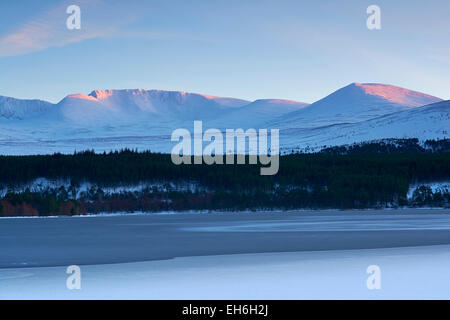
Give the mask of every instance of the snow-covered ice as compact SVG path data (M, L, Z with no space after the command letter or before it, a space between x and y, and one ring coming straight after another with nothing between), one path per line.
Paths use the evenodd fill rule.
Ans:
M62 217L50 219L0 219L0 299L450 299L450 210L407 209L398 211L378 211L377 210L277 212L193 214L100 216L93 218ZM79 265L81 269L81 290L66 289L66 268L70 265ZM365 284L368 278L367 267L377 265L381 271L381 290L369 290Z
M450 299L450 246L437 246L360 250L229 255L179 258L170 260L117 264L81 266L81 290L66 289L66 267L0 269L0 299ZM381 290L368 290L366 282L369 275L366 271L369 265L378 265L381 271Z

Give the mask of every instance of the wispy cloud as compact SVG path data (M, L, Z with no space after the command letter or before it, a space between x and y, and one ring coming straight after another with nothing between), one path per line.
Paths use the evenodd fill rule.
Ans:
M42 50L51 47L63 46L89 39L104 37L109 37L119 34L119 28L139 18L139 12L131 6L128 7L129 10L124 10L124 6L117 4L105 3L101 0L77 0L79 1L62 2L50 10L14 29L10 32L0 36L0 57L15 56ZM76 4L80 6L82 21L80 30L68 30L66 26L66 20L69 15L66 12L66 7L71 4Z

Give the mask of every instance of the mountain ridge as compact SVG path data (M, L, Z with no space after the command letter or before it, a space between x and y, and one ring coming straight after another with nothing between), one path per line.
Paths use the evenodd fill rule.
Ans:
M448 138L450 103L439 98L415 91L389 85L352 83L311 104L296 101L279 99L259 99L251 102L246 100L220 97L177 91L133 89L105 90L95 90L88 94L70 94L56 104L38 100L24 100L0 97L0 153L17 154L64 152L88 149L103 151L125 148L149 149L160 152L170 152L172 144L170 137L174 129L181 128L193 130L193 120L202 120L204 128L230 129L267 128L280 129L280 148L301 148L309 146L316 148L382 138L417 138L421 139Z

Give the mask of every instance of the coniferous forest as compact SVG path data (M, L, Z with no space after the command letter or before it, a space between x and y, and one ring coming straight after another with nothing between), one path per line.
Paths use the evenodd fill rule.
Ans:
M417 141L411 139L392 143L373 143L350 147L329 148L315 154L292 154L280 156L279 172L273 176L260 176L260 165L183 165L173 165L169 154L125 150L96 154L92 150L66 155L0 156L0 189L2 193L0 203L0 216L24 216L77 215L86 213L185 210L263 210L278 209L287 210L305 208L319 209L326 208L347 209L351 208L418 207L449 207L450 195L448 190L433 190L426 183L450 181L450 156L448 139L440 142L431 141L420 147ZM60 185L52 184L41 186L38 191L32 182L38 179L49 181L61 181ZM417 186L409 196L411 186ZM140 186L140 188L127 188L127 186Z

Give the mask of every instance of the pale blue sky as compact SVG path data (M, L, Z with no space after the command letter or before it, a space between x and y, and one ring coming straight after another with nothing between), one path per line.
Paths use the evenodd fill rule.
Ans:
M37 98L56 102L71 93L88 93L95 89L141 88L148 89L178 90L254 100L260 98L280 98L312 102L351 82L376 82L397 85L450 100L450 0L417 1L413 0L321 0L315 1L289 0L163 0L139 0L29 1L19 0L0 2L0 94L20 98ZM381 7L382 30L371 31L366 28L366 8L373 3ZM66 6L76 4L81 7L82 21L81 30L66 30Z

